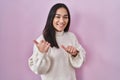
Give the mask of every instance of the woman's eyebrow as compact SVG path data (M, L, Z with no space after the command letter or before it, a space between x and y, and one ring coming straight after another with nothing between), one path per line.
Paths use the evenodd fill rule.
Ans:
M60 14L54 14L60 16L62 15ZM66 16L68 16L68 14L63 15Z
M54 14L59 16L61 15L59 14Z
M67 14L63 16L69 16Z

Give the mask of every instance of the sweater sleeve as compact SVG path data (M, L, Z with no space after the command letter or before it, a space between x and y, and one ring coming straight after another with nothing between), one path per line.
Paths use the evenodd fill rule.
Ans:
M33 52L32 56L28 59L28 63L30 68L34 73L39 74L44 74L48 72L50 68L51 62L49 56L47 55L50 51L50 48L47 53L41 53L38 49L36 45L34 45Z
M86 53L83 47L79 44L77 39L75 35L73 36L75 40L74 41L74 45L79 52L78 53L76 57L73 57L73 56L69 54L69 57L71 65L75 68L77 68L81 67L85 60L85 55Z

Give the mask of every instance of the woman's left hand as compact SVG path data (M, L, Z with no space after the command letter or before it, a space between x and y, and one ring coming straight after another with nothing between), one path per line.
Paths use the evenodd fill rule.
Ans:
M74 47L73 46L69 46L65 47L64 45L60 46L67 52L71 54L73 56L77 55L79 51Z

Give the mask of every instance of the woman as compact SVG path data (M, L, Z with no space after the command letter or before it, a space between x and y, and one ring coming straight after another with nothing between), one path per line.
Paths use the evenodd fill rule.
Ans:
M34 45L33 54L29 59L29 66L31 70L37 74L41 75L42 80L76 80L75 69L75 68L79 68L83 64L85 57L85 51L82 47L78 42L76 37L72 32L68 32L70 24L70 14L68 9L66 5L61 3L58 3L53 6L50 11L48 17L45 27L43 31L43 34L36 40L34 40Z

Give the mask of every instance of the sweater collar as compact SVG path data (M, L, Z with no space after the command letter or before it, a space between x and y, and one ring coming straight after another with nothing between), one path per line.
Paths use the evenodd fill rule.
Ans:
M64 33L64 31L58 32L56 30L56 36L62 36Z

